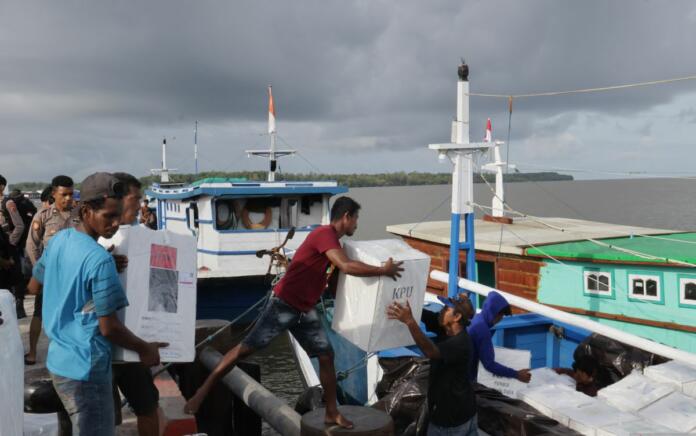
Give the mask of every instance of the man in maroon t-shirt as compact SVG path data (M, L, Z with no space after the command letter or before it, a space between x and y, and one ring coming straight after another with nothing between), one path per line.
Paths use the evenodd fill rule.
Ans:
M343 273L358 276L388 276L396 279L403 270L400 262L394 262L391 258L382 266L373 266L348 258L338 240L345 235L352 236L357 228L360 205L349 197L340 197L334 203L331 210L331 224L319 227L311 232L296 252L285 275L275 287L273 293L256 323L246 338L239 344L226 353L204 383L188 401L185 408L186 413L195 413L212 386L229 371L236 361L268 345L271 340L286 330L290 330L309 356L318 358L320 369L319 377L325 392L326 409L325 424L336 424L346 428L352 428L353 424L338 412L336 401L336 377L333 358L333 351L314 307L327 286L327 269L331 263Z

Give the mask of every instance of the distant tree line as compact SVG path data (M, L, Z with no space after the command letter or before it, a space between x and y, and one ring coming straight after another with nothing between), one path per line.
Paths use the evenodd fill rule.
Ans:
M292 181L325 181L330 180L349 187L403 186L424 185L439 185L451 183L451 173L399 172L393 173L363 174L331 174L309 173L277 173L277 180ZM212 171L195 174L170 174L170 178L173 182L182 183L190 183L205 178L238 178L253 181L264 181L267 177L267 173L263 171L253 171L231 172ZM565 180L573 180L573 176L550 172L518 173L504 174L504 182L554 181ZM23 182L10 185L10 189L19 189L25 191L33 191L42 190L49 183L37 182ZM483 183L483 178L492 183L495 179L495 174L484 174L474 173L474 183ZM139 178L145 187L159 181L159 176L150 175Z

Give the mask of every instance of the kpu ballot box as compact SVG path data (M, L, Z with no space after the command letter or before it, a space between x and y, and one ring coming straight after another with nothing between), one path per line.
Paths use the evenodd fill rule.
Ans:
M367 352L375 352L397 347L413 345L414 342L406 326L401 321L388 319L386 313L387 308L394 300L404 304L408 301L415 319L420 321L430 263L430 256L412 248L400 239L367 241L345 241L344 249L348 257L375 266L381 266L391 258L396 262L403 260L401 277L394 280L388 276L372 277L360 277L343 274L339 275L332 328L342 336L358 347Z
M118 312L119 318L134 334L148 342L166 342L170 346L160 349L161 362L192 362L195 357L195 329L197 268L196 241L193 236L180 235L166 230L154 231L143 226L122 226L112 239L99 241L106 246L115 245L114 253L128 256L128 267L119 275L130 304ZM133 351L114 346L113 360L128 362L139 361L139 355Z

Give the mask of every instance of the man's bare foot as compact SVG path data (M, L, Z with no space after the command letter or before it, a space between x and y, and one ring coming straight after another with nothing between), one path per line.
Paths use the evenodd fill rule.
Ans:
M353 423L346 418L337 411L333 414L331 414L327 411L324 421L325 425L337 425L343 428L349 429L353 429Z
M184 413L190 414L192 415L196 413L200 407L201 404L204 398L200 397L198 392L197 391L195 395L188 400L184 408Z

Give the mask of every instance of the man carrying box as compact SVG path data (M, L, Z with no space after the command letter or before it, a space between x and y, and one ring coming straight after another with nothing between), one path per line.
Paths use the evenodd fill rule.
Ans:
M29 287L30 292L37 293L43 286L45 302L43 316L44 327L50 341L46 366L51 373L54 387L71 419L74 436L94 435L107 436L114 434L114 411L112 391L111 352L112 344L136 351L144 365L151 366L159 363L159 348L168 344L145 342L127 329L117 317L116 311L129 304L119 280L114 259L97 241L98 237L111 238L119 227L122 209L123 186L109 173L94 173L82 182L82 200L79 213L81 221L77 227L57 232L35 265Z
M472 346L466 328L474 312L470 301L465 294L460 294L458 299L438 297L445 306L439 313L436 331L439 340L435 344L426 336L414 318L408 300L405 306L395 301L387 309L387 318L399 320L407 326L416 344L426 357L430 358L430 366L427 398L430 421L427 432L428 436L450 435L465 436L477 436L476 402L469 375Z
M286 273L274 289L272 295L248 336L239 344L227 352L203 384L186 404L185 413L196 413L205 397L216 382L230 370L236 361L268 345L272 339L289 329L309 356L318 358L320 367L320 380L324 389L326 406L325 423L331 425L336 424L345 428L352 428L353 424L339 413L336 401L336 377L333 358L333 351L314 307L327 286L327 269L331 263L345 274L360 276L388 276L396 279L403 270L400 262L394 262L391 258L382 266L373 266L347 258L338 240L345 235L352 236L357 228L360 205L350 198L345 196L337 199L331 208L331 223L317 228L309 234L295 254Z

